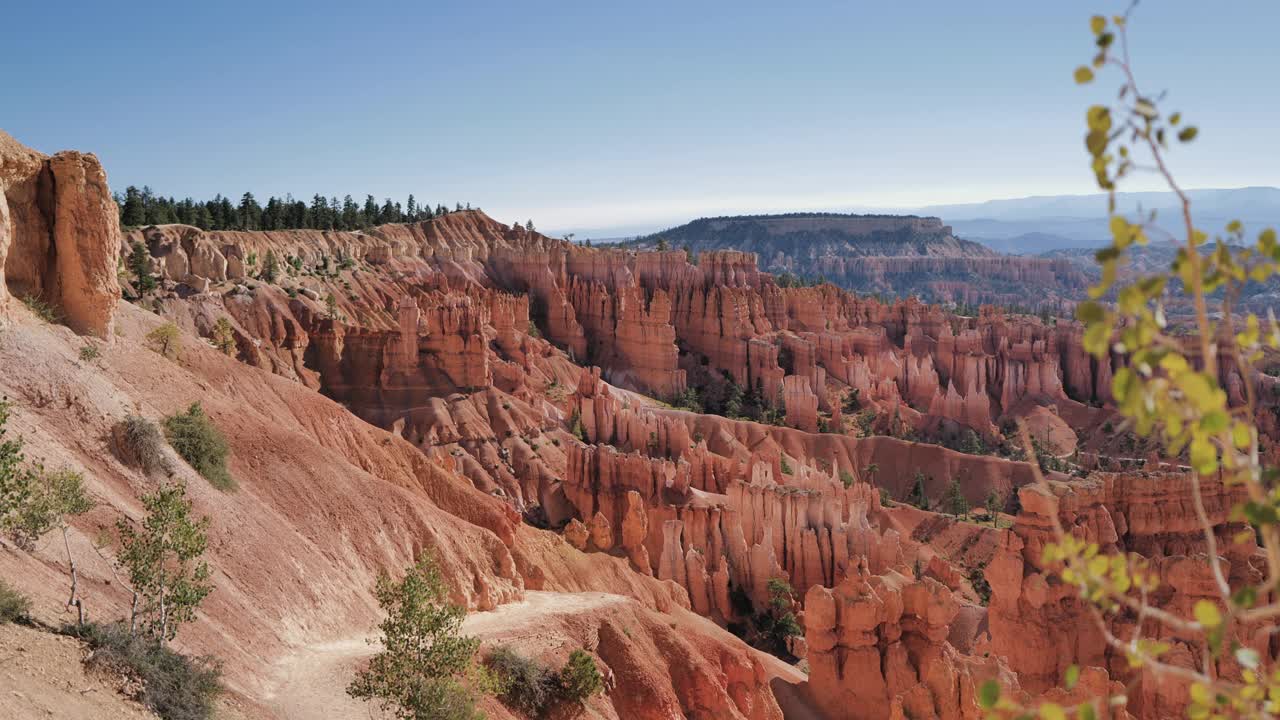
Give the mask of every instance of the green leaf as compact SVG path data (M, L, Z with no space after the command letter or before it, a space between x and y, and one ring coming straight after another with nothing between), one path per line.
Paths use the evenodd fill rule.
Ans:
M1175 126L1179 124L1181 117L1180 112L1175 112L1169 117L1169 121L1171 125Z
M1088 301L1078 304L1076 311L1076 316L1078 320L1086 324L1103 321L1105 318L1105 311L1099 303Z
M1190 448L1190 462L1194 470L1201 475L1211 475L1216 471L1218 466L1216 450L1210 441L1201 435L1192 440Z
M1086 702L1080 705L1077 709L1077 717L1081 720L1097 720L1096 711L1091 703Z
M1198 133L1198 128L1195 126L1188 126L1181 129L1178 133L1178 139L1182 142L1189 142L1195 139Z
M1087 112L1087 123L1090 130L1096 131L1107 132L1111 129L1112 124L1109 107L1099 105L1092 105Z
M1094 73L1089 67L1081 65L1074 71L1074 79L1077 84L1086 84L1090 82L1094 79Z
M1062 707L1054 703L1050 703L1046 702L1041 705L1039 709L1039 717L1043 720L1065 720L1066 716Z
M1090 26L1091 32L1095 35L1102 33L1106 27L1106 17L1099 15L1093 15L1090 20Z
M1219 432L1227 427L1229 420L1227 413L1221 410L1214 410L1202 416L1200 422L1200 428L1203 432L1211 434Z
M1080 673L1080 669L1078 665L1072 664L1066 669L1064 677L1063 686L1067 691L1071 691L1078 684Z
M1254 586L1245 586L1232 595L1232 603L1238 607L1246 609L1252 608L1256 604L1257 590ZM1253 533L1252 529L1244 532Z
M999 683L994 679L988 679L979 687L979 703L982 708L987 709L993 709L999 701L1001 691Z
M1213 628L1222 624L1222 617L1218 607L1212 602L1204 599L1197 601L1193 609L1193 614L1197 622L1206 628Z

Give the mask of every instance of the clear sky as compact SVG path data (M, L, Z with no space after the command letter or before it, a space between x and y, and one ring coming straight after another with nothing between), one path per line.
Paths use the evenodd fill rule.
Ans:
M655 227L722 212L861 207L898 207L1093 190L1082 143L1085 106L1110 97L1108 77L1089 89L1074 86L1070 71L1090 58L1089 14L1123 11L1124 2L899 0L872 2L435 2L15 2L6 8L0 76L0 127L43 152L75 147L101 156L114 188L146 184L166 195L254 194L415 196L430 203L472 202L503 221L530 218L544 231ZM1194 147L1178 155L1175 166L1189 187L1280 185L1279 2L1147 0L1135 15L1133 47L1142 84L1172 90L1171 101L1203 129Z

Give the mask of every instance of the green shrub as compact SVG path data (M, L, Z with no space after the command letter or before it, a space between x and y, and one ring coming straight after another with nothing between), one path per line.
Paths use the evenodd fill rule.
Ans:
M402 581L396 582L384 575L379 578L376 590L379 605L388 616L380 625L383 650L372 658L367 667L357 673L346 691L351 697L377 702L383 712L403 720L473 720L482 716L474 707L479 688L468 687L467 676L478 668L472 660L480 643L478 639L462 635L461 628L467 610L448 601L448 588L433 559L425 554L406 574Z
M97 360L102 356L97 346L91 344L87 344L79 350L79 359L83 362L92 362Z
M600 693L603 689L603 678L593 657L583 649L577 649L572 652L560 674L561 694L564 699L573 702L581 702L587 698Z
M171 470L170 463L164 452L165 439L156 424L141 415L129 415L118 424L116 432L126 461L134 463L149 475L162 471L166 473Z
M131 637L127 627L120 623L105 624L87 623L79 626L66 626L64 632L87 643L92 651L86 663L112 671L125 671L143 682L141 702L165 720L204 720L213 716L215 702L221 691L221 667L212 658L185 656L170 649L153 639L142 636Z
M0 624L19 622L24 622L28 620L31 604L30 599L7 584L4 580L0 578Z
M849 488L855 483L855 478L852 473L845 469L841 469L839 473L840 478L845 488Z
M793 475L793 471L792 467L785 456L780 458L780 465L781 473L785 475Z
M165 357L172 360L178 360L181 352L181 338L180 331L174 323L170 322L158 326L146 335L146 341L152 350Z
M894 507L894 502L888 488L880 487L879 491L882 507Z
M499 697L505 704L533 718L540 718L554 703L560 690L559 679L555 672L538 661L523 655L508 646L499 646L488 656L488 665L499 680L501 690Z
M59 324L62 320L62 316L60 310L52 304L35 295L24 295L20 299L27 308L40 319L45 322L51 324Z
M203 477L220 490L227 491L235 489L235 482L226 467L226 460L229 450L226 439L204 412L199 402L192 404L185 413L177 413L164 418L164 434L175 451Z

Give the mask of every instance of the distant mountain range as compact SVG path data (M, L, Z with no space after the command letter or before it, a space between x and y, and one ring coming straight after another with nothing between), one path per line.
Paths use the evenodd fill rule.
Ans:
M1106 194L1042 196L967 204L928 206L911 210L916 213L937 216L950 225L958 236L1006 253L1033 254L1055 249L1101 246L1109 241ZM1235 189L1201 189L1188 191L1197 226L1211 233L1221 230L1230 220L1239 219L1250 229L1256 230L1266 226L1280 227L1280 187L1248 187ZM1181 210L1176 197L1170 192L1139 192L1118 194L1118 208L1131 216L1156 210L1156 225L1175 232L1181 221Z

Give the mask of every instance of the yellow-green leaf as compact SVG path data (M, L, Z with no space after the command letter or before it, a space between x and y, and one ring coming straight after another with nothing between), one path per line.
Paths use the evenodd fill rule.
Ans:
M1194 470L1201 475L1209 475L1215 472L1218 466L1216 450L1208 439L1198 435L1190 444L1190 461Z
M1080 669L1078 665L1073 664L1068 667L1065 673L1063 684L1064 688L1069 691L1073 689L1079 681Z
M1178 139L1182 142L1189 142L1195 139L1198 133L1198 128L1195 126L1188 126L1181 129L1178 133Z
M1090 82L1094 79L1094 73L1089 67L1081 65L1074 71L1074 79L1077 84L1086 84Z
M1065 720L1066 716L1062 707L1054 703L1045 702L1039 707L1039 717L1043 720Z
M1091 32L1095 35L1102 33L1106 27L1106 17L1099 15L1093 15L1090 20L1090 26Z
M1193 613L1196 621L1206 628L1214 628L1222 624L1222 617L1218 607L1212 602L1204 599L1197 601L1193 609Z

